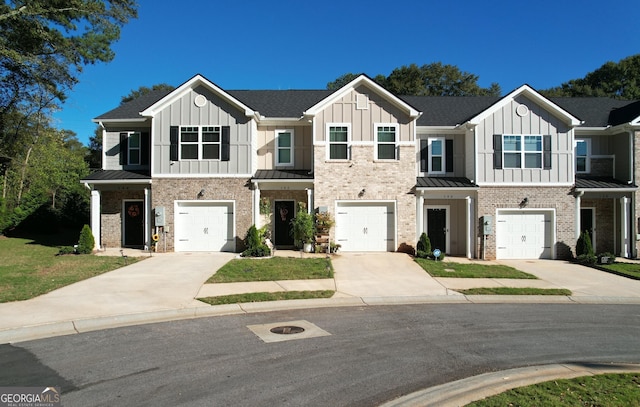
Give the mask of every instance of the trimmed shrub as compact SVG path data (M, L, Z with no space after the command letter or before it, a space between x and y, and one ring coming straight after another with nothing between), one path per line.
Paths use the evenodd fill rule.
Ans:
M241 257L265 257L270 255L271 251L268 246L265 245L262 240L261 235L257 228L253 224L248 230L244 240L246 250L242 252Z
M591 265L595 265L597 261L597 257L595 255L591 254L592 255L586 254L582 254L577 257L577 262L581 264L591 266Z
M416 256L419 258L428 258L432 256L431 243L429 237L423 232L420 237L417 243L416 248Z
M595 256L591 240L587 231L583 231L580 235L576 247L576 254L579 258L582 255L592 256L595 257Z
M76 254L76 250L74 247L70 246L62 246L59 248L59 252L57 254L58 256L63 255Z
M91 254L93 251L95 245L95 241L93 235L89 226L85 224L82 229L79 237L78 246L78 254Z

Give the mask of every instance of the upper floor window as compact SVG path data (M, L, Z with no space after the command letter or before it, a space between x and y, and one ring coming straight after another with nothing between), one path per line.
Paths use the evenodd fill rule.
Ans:
M390 125L384 124L382 125L376 125L376 159L383 160L394 160L398 158L396 154L397 150L396 146L397 140L397 126L392 124Z
M551 169L551 135L494 135L494 168L499 169L503 168L508 169Z
M327 126L328 140L328 159L333 160L349 160L349 154L350 128L348 124L330 124Z
M575 143L576 169L576 173L590 173L590 139L577 139Z
M445 141L444 137L439 137L437 138L428 138L428 144L429 148L428 151L428 173L445 173Z
M141 134L138 132L133 132L128 134L128 165L141 165Z
M294 163L294 153L293 149L294 143L294 134L293 130L276 130L276 166L292 166Z
M197 160L215 160L220 159L221 131L220 126L181 126L180 129L179 145L180 149L180 159L186 160L190 159Z
M504 135L503 140L504 168L542 168L542 136L532 135Z

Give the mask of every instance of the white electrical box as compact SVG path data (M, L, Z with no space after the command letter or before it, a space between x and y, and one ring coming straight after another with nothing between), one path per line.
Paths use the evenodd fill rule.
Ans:
M157 206L159 207L155 207L154 211L155 217L155 226L158 227L164 227L165 225L165 208L162 206Z

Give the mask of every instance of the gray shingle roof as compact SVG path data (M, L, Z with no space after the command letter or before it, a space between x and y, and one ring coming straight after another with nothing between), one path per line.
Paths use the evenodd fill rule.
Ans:
M463 123L485 110L502 98L491 96L462 96L458 97L418 96L400 96L401 99L423 113L416 123L420 126L452 126ZM252 109L269 118L299 118L307 110L334 92L329 90L229 90L228 93ZM581 98L550 98L550 100L583 121L585 127L604 127L626 123L640 116L640 101L633 102L609 98L591 97ZM94 120L121 120L142 118L138 114L170 93L165 90L156 90L148 93L99 116Z

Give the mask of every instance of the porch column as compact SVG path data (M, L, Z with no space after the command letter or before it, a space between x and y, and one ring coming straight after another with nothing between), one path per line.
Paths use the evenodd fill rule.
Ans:
M465 197L467 205L466 206L466 255L468 259L472 259L472 252L471 248L472 240L472 234L474 229L472 223L473 218L474 220L473 211L473 198L469 196Z
M145 250L150 250L150 233L152 225L150 220L151 218L151 207L150 190L147 186L144 190L144 209L145 207L144 214L144 246Z
M621 209L620 214L620 228L621 232L620 239L621 237L620 257L629 257L629 228L628 224L629 220L629 197L621 197L620 200Z
M95 243L94 249L99 250L101 249L101 230L100 217L101 195L99 190L92 189L91 191L90 212L91 210L90 224Z
M581 233L581 222L580 218L581 200L582 195L583 197L584 191L580 191L575 197L575 215L576 213L575 222L575 238L576 242L579 238Z
M420 235L421 235L424 222L423 220L424 208L424 196L423 192L417 192L416 207L416 237L415 242L419 241Z
M312 200L313 189L307 188L305 188L307 195L307 209L309 214L313 213L313 198Z
M258 230L261 227L260 210L260 204L261 194L258 182L254 182L253 195L253 214L252 212L253 223Z

